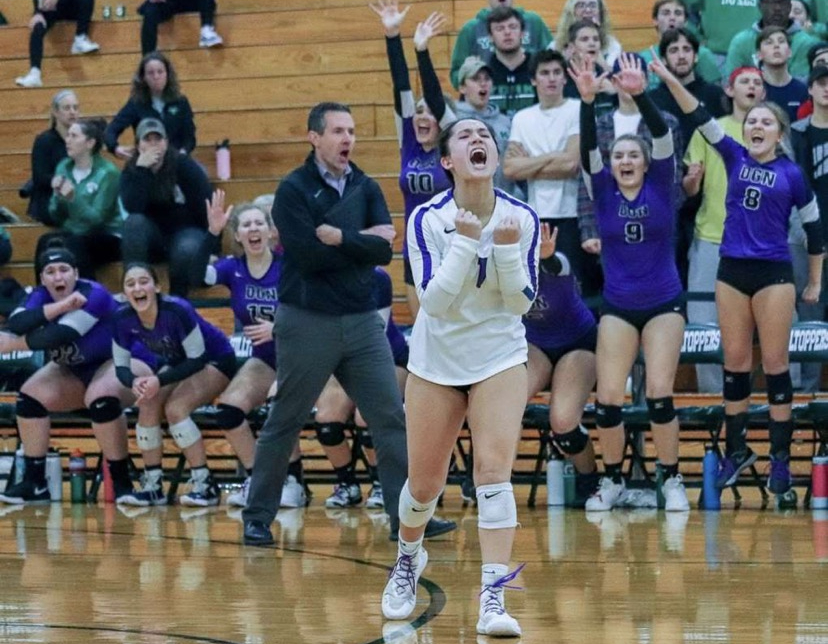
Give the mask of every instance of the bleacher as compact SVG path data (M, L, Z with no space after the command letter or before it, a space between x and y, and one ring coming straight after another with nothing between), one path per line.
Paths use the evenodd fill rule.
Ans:
M401 254L403 206L397 183L399 158L394 129L391 85L381 27L364 0L220 0L215 24L226 43L221 49L198 49L198 14L180 15L159 28L159 47L172 58L183 90L195 110L198 144L193 156L205 166L215 186L226 190L229 203L246 201L262 193L272 193L281 177L301 162L309 148L306 138L306 118L309 107L322 100L337 100L351 104L357 128L356 163L379 181L399 232L390 271L394 285L396 319L410 324L404 297ZM0 276L13 276L24 285L33 283L33 248L46 227L25 217L26 204L17 191L30 175L30 153L33 137L47 127L50 99L57 90L69 86L77 91L83 115L110 117L126 102L132 75L140 59L138 0L120 0L127 10L125 19L101 20L102 2L98 2L90 36L101 45L101 53L84 56L68 55L75 26L61 23L46 36L42 89L21 89L14 86L14 78L28 70L28 27L32 4L23 0L0 0L0 9L11 24L0 29L0 203L19 215L22 223L8 226L14 249L11 263L0 270ZM485 5L484 0L416 0L406 21L404 42L409 63L416 62L410 37L417 23L436 10L449 16L450 32L433 39L429 50L445 91L451 91L448 76L452 43L459 28ZM614 33L628 50L639 50L655 40L649 2L613 3L611 8ZM543 408L529 407L515 475L531 481L547 447ZM712 440L700 413L683 412L688 428L681 454L691 481L699 474L704 442ZM65 451L78 444L91 454L98 450L81 417L55 430L52 444ZM720 400L695 396L692 364L681 367L676 389L685 392L676 405L689 409L704 408L713 415ZM227 138L231 141L233 179L219 182L215 176L214 143ZM519 4L540 14L554 32L564 0L525 0ZM223 437L207 433L209 456L231 475L235 468ZM229 333L232 329L232 313L225 307L208 309L207 316ZM119 266L109 265L98 276L111 290L118 290ZM219 287L197 290L192 296L203 301L227 297L227 291ZM812 432L809 444L795 443L796 456L805 457L814 444ZM13 434L13 417L1 416L0 431ZM638 409L631 399L627 418L635 429ZM651 444L638 448L649 467L652 463ZM310 457L321 453L312 441L304 441ZM417 92L419 80L413 67L411 78ZM0 401L13 402L13 393ZM689 427L703 427L694 435ZM757 430L751 437L765 439Z

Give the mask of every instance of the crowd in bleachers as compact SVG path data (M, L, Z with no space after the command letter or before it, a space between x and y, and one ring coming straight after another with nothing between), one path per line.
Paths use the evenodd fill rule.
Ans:
M19 504L50 499L44 475L51 413L86 408L113 479L118 504L141 506L164 504L162 422L191 465L190 488L179 499L185 505L214 506L221 500L193 411L217 400L216 418L247 474L243 488L227 502L244 508L244 542L267 546L275 508L307 504L297 437L315 401L317 436L338 477L327 507L351 507L363 502L344 428L353 416L361 428L372 487L366 505L387 510L401 550L382 600L386 618L407 618L416 600L416 580L428 560L420 541L456 527L432 516L445 480L451 446L465 416L477 443L472 477L462 491L479 503L484 565L479 633L519 635L501 600L515 519L509 443L526 400L548 389L554 448L574 461L581 501L590 511L606 511L624 502L622 408L628 376L641 348L646 366L645 394L669 512L690 509L679 468L673 389L686 320L720 324L725 366L698 365L698 391L724 394L726 448L716 486L730 487L757 458L745 442L755 331L767 384L771 470L767 485L782 505L796 505L789 465L792 390L817 391L822 367L790 370L787 345L793 319L822 320L823 249L828 235L828 42L823 41L828 6L820 0L758 0L756 6L719 0L656 0L652 5L653 47L624 53L603 0L566 0L553 32L539 14L493 0L457 32L446 91L431 60L428 42L448 29L445 16L435 12L407 31L405 9L392 0L372 4L385 38L400 155L407 238L402 247L408 306L415 322L410 350L391 318L391 279L375 266L389 263L395 233L379 186L352 162L355 124L347 105L316 104L307 118L311 155L280 183L273 203L228 204L194 158L198 105L191 106L179 83L172 57L157 51L157 26L179 12L200 12L200 48L224 44L215 27L216 0L148 0L141 5L141 56L125 103L109 122L81 117L83 106L70 88L54 94L49 127L33 141L28 216L49 226L34 254L36 285L9 317L0 352L43 349L51 359L20 387L16 415L26 463L23 480L0 493L0 502ZM29 73L15 80L22 88L42 87L43 41L56 21L76 21L73 55L100 51L89 35L95 0L32 0ZM241 368L226 335L203 318L185 298L192 286L227 285L237 328L253 348ZM124 407L138 407L136 436L144 467L139 489L131 481ZM604 474L599 478L592 444L580 418L593 390ZM94 279L101 265L123 262L121 303ZM414 96L403 44L411 31L423 98ZM246 416L273 398L270 415L256 443ZM225 228L241 248L241 255L216 260ZM408 456L414 464L407 480L402 400L407 369ZM162 295L154 261L168 266L170 295ZM0 264L12 255L7 233L2 231ZM601 295L600 321L583 300ZM686 302L686 291L716 300Z

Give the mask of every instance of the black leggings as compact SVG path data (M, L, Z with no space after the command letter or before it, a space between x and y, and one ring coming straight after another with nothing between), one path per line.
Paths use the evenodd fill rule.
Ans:
M45 34L57 21L77 21L76 35L88 34L89 28L94 7L94 0L59 0L54 11L41 12L46 21L46 27L39 23L30 33L30 66L40 69L42 64L43 54L43 42Z
M164 261L169 263L170 290L171 294L186 297L188 288L193 284L202 282L204 275L197 272L205 270L203 266L199 266L198 258L200 249L207 232L201 228L187 227L169 230L163 230L151 219L142 214L130 214L124 224L122 243L122 255L125 266L131 262L153 262Z
M142 56L155 51L157 47L157 33L158 25L170 19L177 13L199 12L202 26L213 24L216 7L216 0L166 0L166 2L156 3L144 2L138 11L143 17L141 33Z

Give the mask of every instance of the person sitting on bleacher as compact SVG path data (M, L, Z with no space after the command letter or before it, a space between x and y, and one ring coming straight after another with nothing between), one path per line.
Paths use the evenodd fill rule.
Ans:
M36 260L41 283L9 318L7 328L14 335L0 334L0 353L30 350L47 351L49 361L27 380L18 393L16 411L18 429L25 455L24 479L19 484L8 487L0 497L0 501L13 504L51 500L45 477L45 466L50 427L49 414L87 408L95 436L107 461L113 479L116 500L132 493L128 462L127 426L116 384L109 377L115 372L111 359L112 332L110 321L118 305L107 290L98 283L78 278L77 262L72 254L56 240Z
M38 241L36 255L40 254L49 240L57 236L62 237L66 246L75 256L80 276L89 279L95 279L95 271L100 265L120 260L120 234L122 222L118 205L118 196L120 172L113 163L100 154L102 146L102 125L100 121L84 119L76 122L69 128L66 138L68 157L58 164L52 182L53 193L49 205L50 220L60 228L62 232L44 234Z
M80 108L77 96L73 90L65 89L56 93L52 98L50 110L50 127L36 136L34 141L31 154L32 179L23 189L27 191L30 200L26 213L33 219L48 225L52 225L48 210L49 204L53 190L52 181L58 163L67 156L65 139L70 126L78 120Z
M173 295L186 295L189 285L201 281L203 274L199 274L196 259L207 232L206 203L210 200L212 192L209 180L203 169L191 158L180 154L169 145L164 125L157 118L142 119L136 130L137 149L124 168L121 176L120 195L122 208L128 213L124 225L122 243L122 255L125 263L165 260L169 262L170 290Z
M370 432L366 422L335 377L331 377L316 404L315 422L317 437L329 461L333 465L337 480L333 494L326 499L325 506L332 509L358 506L362 501L362 493L355 474L355 464L352 457L352 451L346 442L345 425L353 417L355 426L362 428L359 439L367 465L371 488L365 504L366 509L383 509L384 505L381 484L378 477L376 454ZM408 346L405 338L395 323L392 316L393 288L391 277L383 268L376 267L374 272L377 309L385 322L386 334L393 356L397 381L403 396L407 378Z
M160 120L163 124L171 147L183 154L190 154L196 146L196 131L193 112L188 100L181 92L176 72L170 60L161 52L154 52L143 57L133 77L130 98L114 117L106 130L105 141L108 150L123 159L131 159L135 150L133 146L119 145L118 140L121 133L131 126L134 132L141 121L148 118Z
M162 418L167 420L170 434L189 462L191 475L188 491L179 498L185 506L206 507L220 503L220 491L207 466L205 446L199 429L190 414L199 407L211 403L227 386L237 370L235 352L223 332L203 319L186 300L160 294L155 270L147 264L133 263L125 266L123 285L126 301L114 315L112 350L117 380L133 394L134 403L138 408L137 440L145 467L140 490L119 499L119 503L136 506L163 505L167 502L162 483L163 436L161 428ZM151 355L136 361L136 349Z
M30 88L42 86L41 68L43 55L43 41L46 33L57 21L77 21L76 35L71 48L71 54L86 54L99 50L99 45L91 40L88 35L89 27L94 10L94 0L33 0L34 8L34 13L29 22L30 34L29 50L30 70L25 76L16 78L15 82L19 86Z
M594 492L597 483L595 453L587 430L581 423L582 414L596 381L596 362L597 326L593 315L581 297L578 284L565 255L556 251L557 229L550 233L551 224L547 222L541 224L538 294L530 310L523 317L528 345L528 398L530 402L539 392L549 390L549 416L554 448L573 463L576 471L577 502L582 503Z
M750 398L754 335L758 335L769 404L770 472L767 487L776 496L778 507L796 507L797 496L792 484L789 461L793 429L792 410L793 388L789 365L789 345L796 295L792 262L788 241L788 232L793 212L797 212L807 237L809 279L801 300L814 305L820 297L824 246L818 204L802 169L787 157L781 147L789 128L784 111L774 103L759 103L747 111L742 129L746 146L741 145L725 133L721 126L658 60L651 63L684 112L696 121L703 136L721 154L728 176L725 220L716 285L716 296L724 357L724 384L726 452L720 463L716 484L719 488L735 485L741 471L756 462L756 455L747 445L746 438Z
M223 45L223 40L217 33L214 26L214 19L216 8L216 0L147 0L138 8L138 13L143 16L141 35L142 54L146 55L157 50L157 31L159 24L170 20L175 14L198 11L200 15L201 26L199 46L205 48Z
M252 345L252 353L218 399L216 425L226 432L226 436L246 473L246 477L240 490L228 496L227 502L230 507L245 507L255 458L255 440L247 418L249 413L269 400L276 391L276 349L273 337L273 322L278 303L278 284L281 271L281 255L273 250L278 247L278 232L268 211L251 203L226 208L224 191L214 191L207 213L209 236L203 244L199 263L202 268L203 284L209 286L220 284L230 289L231 304L236 322L242 326L244 336ZM303 507L307 500L304 485L301 455L297 448L290 462L287 479L282 491L280 507ZM235 241L242 249L242 256L229 256L208 264L213 249L219 246L222 232L229 223Z
M624 53L619 59L620 71L613 76L613 84L633 97L653 138L652 149L638 134L619 135L610 149L610 168L605 167L598 146L594 102L602 79L588 60L569 70L581 93L581 157L590 193L594 201L605 279L596 357L597 373L597 399L595 415L605 472L598 490L586 502L586 511L608 511L618 504L625 490L622 467L626 442L622 411L628 376L642 348L646 365L646 400L656 452L663 466L665 507L666 511L688 511L689 506L678 463L678 421L673 401L673 390L685 325L684 295L675 260L673 243L676 220L675 185L676 165L671 131L646 90L647 79L638 56Z

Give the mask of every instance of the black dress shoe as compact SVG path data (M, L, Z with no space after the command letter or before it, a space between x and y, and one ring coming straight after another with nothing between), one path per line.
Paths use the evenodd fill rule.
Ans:
M275 542L270 529L264 522L252 520L244 523L244 535L243 540L245 545L256 546L262 547L263 546L273 545Z
M438 536L456 529L457 525L455 521L433 518L428 521L425 528L424 537L426 539ZM399 530L398 528L390 530L389 541L397 542L399 539Z

